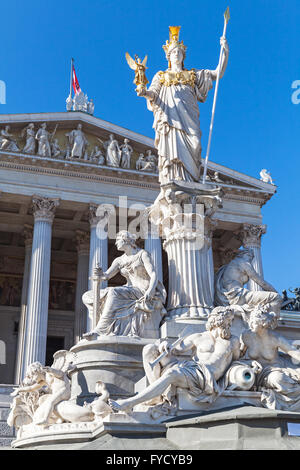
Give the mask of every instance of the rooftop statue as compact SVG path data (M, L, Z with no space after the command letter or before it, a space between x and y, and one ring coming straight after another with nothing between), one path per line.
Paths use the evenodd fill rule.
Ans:
M269 310L275 312L279 317L282 299L273 286L264 280L254 269L251 263L254 256L251 249L240 250L233 260L219 269L215 277L215 301L216 305L238 305L243 308L245 312L249 314L256 306L268 306ZM250 279L256 282L263 290L259 291L251 291L243 287L248 283Z
M180 27L170 27L170 38L163 47L168 61L168 70L158 72L154 77L148 91L143 84L137 87L137 94L146 98L149 110L152 110L154 115L155 145L158 151L159 161L158 166L160 183L165 184L173 180L192 181L199 182L201 161L201 134L199 116L198 102L205 102L207 95L218 75L219 66L214 70L193 69L189 70L185 69L184 64L186 52L186 46L179 39ZM221 37L221 44L224 48L224 52L220 67L220 78L224 75L228 59L228 46L225 37Z
M163 305L166 295L165 289L160 281L154 268L150 254L146 251L137 247L135 236L126 231L122 231L117 234L116 241L116 246L119 251L124 251L123 255L115 259L109 269L105 272L100 271L100 276L102 280L109 280L119 273L128 280L125 285L117 287L108 287L100 290L100 317L96 326L93 330L85 334L83 338L90 339L94 339L101 335L136 336L142 336L143 325L148 318L156 312L161 314L164 312ZM93 291L89 291L84 294L82 299L85 305L90 309L94 300Z
M266 169L262 169L260 173L260 177L261 181L274 185L274 183L270 174Z
M80 91L76 93L73 99L73 110L76 111L80 111L87 112L88 102L88 97L80 89Z

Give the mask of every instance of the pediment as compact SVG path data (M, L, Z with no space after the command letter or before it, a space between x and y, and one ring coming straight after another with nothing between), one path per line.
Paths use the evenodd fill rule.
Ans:
M41 127L42 123L46 123L47 129L50 133L56 130L55 135L62 153L57 158L51 157L51 165L66 163L72 164L72 160L66 159L68 140L67 134L77 128L78 124L82 124L82 130L88 142L87 155L91 155L96 146L99 146L103 154L105 154L105 147L100 143L109 141L109 135L113 134L119 145L123 144L126 137L133 149L131 159L130 168L125 170L121 169L121 178L123 172L130 174L133 179L136 173L153 180L156 185L158 181L157 171L137 171L136 163L140 155L150 151L157 159L157 154L154 144L153 139L82 112L71 111L69 112L25 114L9 114L0 116L0 132L9 124L10 130L16 141L20 151L4 152L11 153L17 158L18 154L23 157L31 157L23 153L26 140L22 132L27 125L33 122L35 132ZM208 175L212 182L220 184L225 190L239 192L259 192L266 201L276 192L276 186L262 181L211 161L208 164ZM84 171L88 171L99 166L90 161L84 159L73 161L75 171L80 161L85 167ZM109 167L105 164L100 168L105 174L119 169ZM46 165L46 158L42 165Z

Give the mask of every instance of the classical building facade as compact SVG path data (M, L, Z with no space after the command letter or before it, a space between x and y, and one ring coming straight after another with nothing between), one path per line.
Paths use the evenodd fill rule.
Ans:
M4 115L0 119L0 338L5 347L5 360L0 369L0 384L19 384L28 364L36 360L50 365L54 351L71 348L88 328L89 318L81 299L82 295L88 288L89 279L95 266L100 263L105 270L117 255L113 236L108 238L98 236L104 214L96 210L100 206L109 207L114 213L107 222L115 225L115 232L134 219L142 208L151 205L159 193L156 153L152 139L146 137L82 112L72 112ZM250 247L255 251L254 266L258 273L264 273L260 245L266 227L263 223L261 209L277 190L275 186L210 161L208 174L212 182L217 182L223 191L223 206L215 212L208 236L211 242L211 289L213 289L213 272L230 260L241 246ZM168 288L168 262L160 240L149 235L140 241L152 254L159 276ZM281 328L292 331L288 335L295 336L299 321L293 315L285 313L282 319ZM111 279L111 285L119 285L122 278ZM252 281L251 289L260 289Z

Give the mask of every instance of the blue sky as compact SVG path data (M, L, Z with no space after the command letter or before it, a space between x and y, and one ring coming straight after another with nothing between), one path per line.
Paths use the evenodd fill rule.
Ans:
M300 0L188 0L140 1L78 0L27 0L11 0L1 4L1 50L0 79L7 83L7 104L0 106L0 113L52 112L65 110L65 101L69 88L69 63L73 55L81 88L95 101L95 116L152 137L152 115L146 108L144 99L135 97L133 75L125 60L125 51L142 56L148 54L148 79L166 66L162 45L168 37L168 25L182 25L181 36L188 48L185 66L197 68L215 68L218 62L220 37L223 29L223 13L229 3L231 14L228 33L230 52L228 68L220 86L211 152L211 160L258 178L261 168L267 168L278 186L278 192L263 209L264 223L268 224L268 231L263 240L263 258L265 277L279 290L293 286L300 286L300 268L299 241L300 226L298 193L300 172L299 152L300 144L300 105L291 104L292 82L300 79L300 49L299 44ZM206 103L200 105L200 117L204 150L206 147L213 95L212 91Z

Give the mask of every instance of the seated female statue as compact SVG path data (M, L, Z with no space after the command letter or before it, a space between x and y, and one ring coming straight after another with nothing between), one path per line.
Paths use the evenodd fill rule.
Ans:
M108 287L100 290L100 317L96 327L83 336L87 339L94 339L98 336L105 335L132 336L142 336L144 323L151 315L159 313L160 320L165 313L163 306L166 297L166 293L163 285L159 280L150 255L146 250L138 248L136 244L136 237L125 230L118 233L116 239L116 246L119 251L125 251L123 255L115 259L109 269L101 274L101 280L109 280L119 273L128 280L125 285L116 287ZM93 291L88 291L82 296L83 303L91 310L93 301Z

